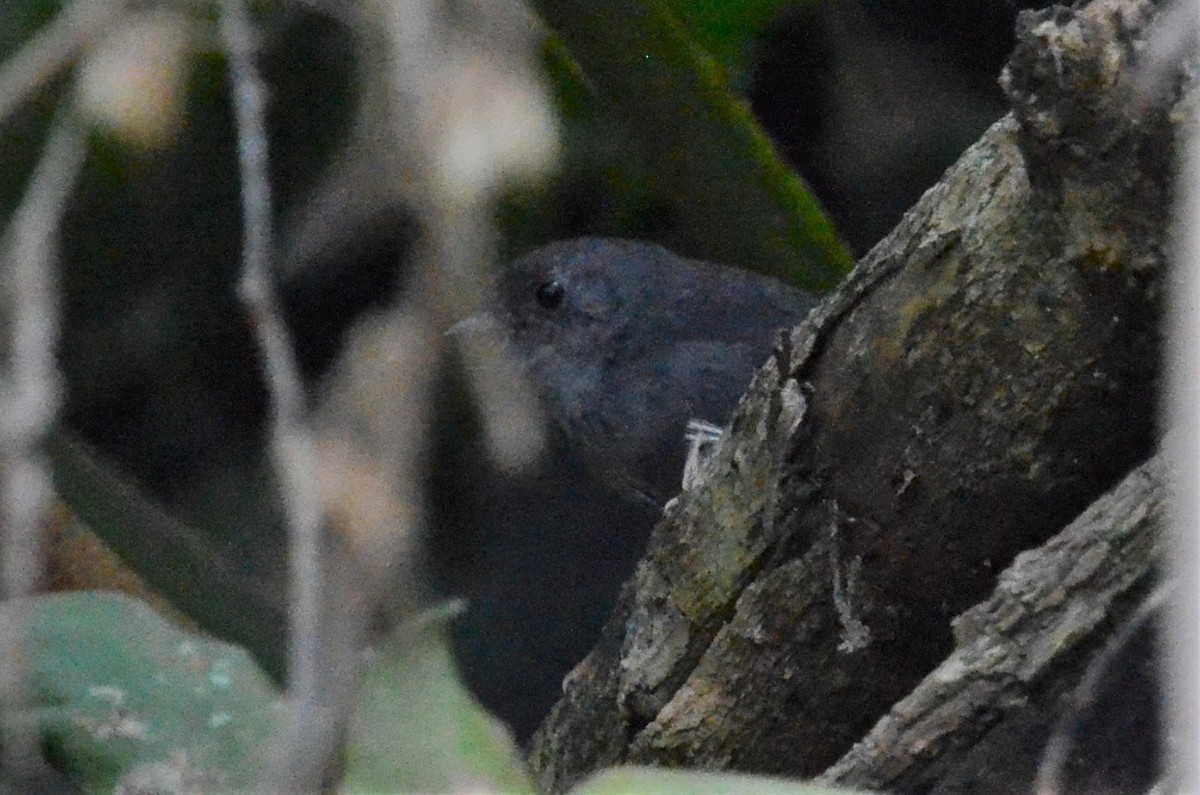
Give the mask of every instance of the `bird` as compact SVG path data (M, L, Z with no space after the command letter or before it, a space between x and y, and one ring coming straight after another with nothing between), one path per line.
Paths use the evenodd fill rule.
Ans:
M690 419L722 424L773 347L776 333L799 323L816 302L814 296L765 276L678 256L658 245L626 240L585 238L547 245L519 259L502 272L498 287L500 317L552 423L593 472L616 489L659 506L679 491L685 451L685 427Z
M551 243L518 258L499 272L485 311L491 322L475 326L503 336L532 384L549 428L547 450L530 472L513 473L489 466L478 442L471 452L470 490L457 492L452 506L443 513L444 532L460 540L454 565L435 564L435 579L446 592L465 597L468 604L454 631L455 653L467 684L482 704L509 724L518 740L525 743L561 693L562 679L591 649L624 581L632 572L665 503L679 492L688 448L686 437L689 421L725 424L757 368L767 360L780 332L799 324L817 302L813 295L756 273L679 256L656 244L620 239L590 237Z

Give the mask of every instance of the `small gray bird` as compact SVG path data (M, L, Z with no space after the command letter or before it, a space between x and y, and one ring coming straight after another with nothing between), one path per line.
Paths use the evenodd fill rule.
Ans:
M765 362L778 332L798 324L816 302L813 296L763 276L674 255L658 245L623 240L588 238L549 244L517 260L502 275L498 285L503 320L548 412L570 446L596 475L614 487L659 505L679 491L685 451L685 426L690 419L724 424L756 369Z
M679 492L686 451L685 428L692 418L724 424L757 368L766 361L779 331L798 324L816 302L811 296L759 275L680 257L656 245L620 240L588 238L547 245L515 261L499 277L489 333L506 333L530 376L551 426L549 450L535 472L518 475L487 469L481 449L471 459L470 492L456 491L447 519L470 547L454 574L439 578L447 590L468 597L468 609L456 628L455 647L467 682L486 706L509 723L523 742L560 695L562 678L591 648L623 582L630 575L665 501Z

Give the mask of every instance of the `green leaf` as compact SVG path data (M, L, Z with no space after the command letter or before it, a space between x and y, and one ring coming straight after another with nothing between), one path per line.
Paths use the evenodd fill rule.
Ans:
M446 624L450 611L443 608L431 611L401 626L377 651L367 672L352 716L343 790L348 795L388 793L465 791L534 792L520 761L515 745L504 726L475 703L459 681L449 649Z
M835 789L785 779L739 774L720 774L695 771L682 771L632 767L619 767L600 772L571 790L571 795L852 795L850 790Z
M817 291L834 286L854 263L822 209L800 177L782 160L744 102L731 91L722 64L694 40L667 0L534 0L535 8L557 33L608 110L634 131L635 142L654 166L655 188L666 195L682 253L768 273L788 282Z
M23 630L29 667L26 705L5 714L5 720L35 726L53 764L87 792L111 792L118 782L181 781L197 791L232 791L253 786L257 758L277 718L276 691L243 650L188 633L168 623L142 602L112 593L80 592L6 602L0 606L0 632L9 639Z
M768 24L778 16L781 11L798 6L797 0L670 0L670 6L686 28L691 38L721 63L731 82L739 87L747 78L747 61L754 44Z
M287 617L281 594L271 592L219 552L206 534L173 518L64 429L52 432L43 444L51 462L57 493L93 531L158 593L209 632L247 648L278 682L282 679L286 643Z

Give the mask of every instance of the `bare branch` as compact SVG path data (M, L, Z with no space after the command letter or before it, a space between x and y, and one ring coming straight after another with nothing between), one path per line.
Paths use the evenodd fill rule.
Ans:
M821 784L878 791L938 791L938 782L971 780L983 791L1030 789L1037 772L1039 793L1066 792L1061 775L1071 749L1066 729L1078 717L1080 697L1096 686L1088 681L1108 667L1092 651L1102 648L1118 616L1134 614L1120 635L1129 635L1164 600L1162 588L1147 600L1165 547L1168 506L1166 458L1160 454L1134 470L1048 542L1022 554L1000 577L991 597L954 619L955 649L858 742L820 777ZM1037 769L1042 738L1050 739L1040 773ZM1092 672L1080 681L1079 670L1090 657Z
M0 385L3 409L0 413L0 445L5 457L4 481L7 539L4 564L0 574L0 588L5 598L28 594L35 583L36 569L32 530L40 520L48 490L48 477L37 459L40 440L53 423L62 397L55 357L59 326L56 268L59 220L87 153L82 131L70 124L59 124L50 136L27 193L11 224L6 281L11 324L11 366Z
M1175 207L1174 267L1168 291L1168 365L1166 369L1170 425L1178 435L1170 452L1175 490L1173 548L1167 565L1180 586L1170 612L1169 675L1175 689L1167 703L1172 729L1179 739L1176 759L1179 792L1200 791L1200 682L1195 663L1200 657L1200 537L1200 392L1200 123L1196 116L1197 101L1189 105L1190 125L1184 137L1178 175L1179 189ZM1195 64L1196 36L1200 28L1200 4L1179 0L1159 20L1142 83L1153 89L1168 81L1163 76L1176 74L1180 58L1190 50Z
M321 647L323 594L325 587L321 548L324 508L319 486L315 442L306 421L303 385L269 272L272 243L272 205L268 171L268 142L265 117L265 88L255 65L256 40L242 0L224 0L221 5L220 30L227 49L237 127L243 213L243 263L238 289L260 347L271 408L271 450L287 518L291 570L290 637L288 684L294 723L288 732L296 734L297 743L286 743L285 753L322 753L297 740L313 726L328 723L323 685L327 672L322 667ZM329 733L316 730L316 736L324 737Z
M1158 302L1163 291L1165 222L1161 209L1171 194L1175 137L1196 93L1182 83L1140 115L1129 110L1132 70L1155 6L1146 0L1097 0L1090 4L1023 14L1016 49L1002 81L1014 112L993 126L781 346L756 378L717 447L705 477L666 511L593 651L568 678L564 695L533 739L530 762L544 791L562 791L599 766L658 763L811 777L830 765L945 658L953 642L950 619L991 593L997 573L1020 551L1045 542L1152 449L1161 342Z
M0 66L0 125L35 92L67 68L87 45L101 37L112 23L119 18L126 4L125 0L79 0L66 8L41 32Z
M57 285L58 230L63 211L88 152L82 131L72 124L60 122L52 130L23 200L14 215L5 245L4 303L8 312L11 355L8 371L0 382L0 508L3 532L3 558L0 562L0 592L6 600L30 594L38 585L41 567L38 551L38 533L52 500L51 477L40 450L40 442L55 420L61 401L61 387L55 356L60 327ZM24 688L24 640L19 633L4 642L2 693L9 698ZM10 769L28 764L36 757L36 736L5 737L4 744L5 765Z

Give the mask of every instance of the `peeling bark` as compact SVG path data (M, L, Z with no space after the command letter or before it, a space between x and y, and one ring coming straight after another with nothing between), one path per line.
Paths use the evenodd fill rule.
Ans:
M535 737L529 759L543 791L561 791L596 768L626 762L814 776L840 757L952 652L952 618L986 597L1014 555L1043 543L1152 452L1161 342L1158 318L1175 139L1192 83L1180 79L1165 96L1136 106L1131 101L1132 65L1155 7L1145 0L1096 0L1085 7L1023 14L1018 47L1002 81L1015 111L992 127L808 319L783 340L757 377L699 480L668 507L596 647L564 683L565 695Z

